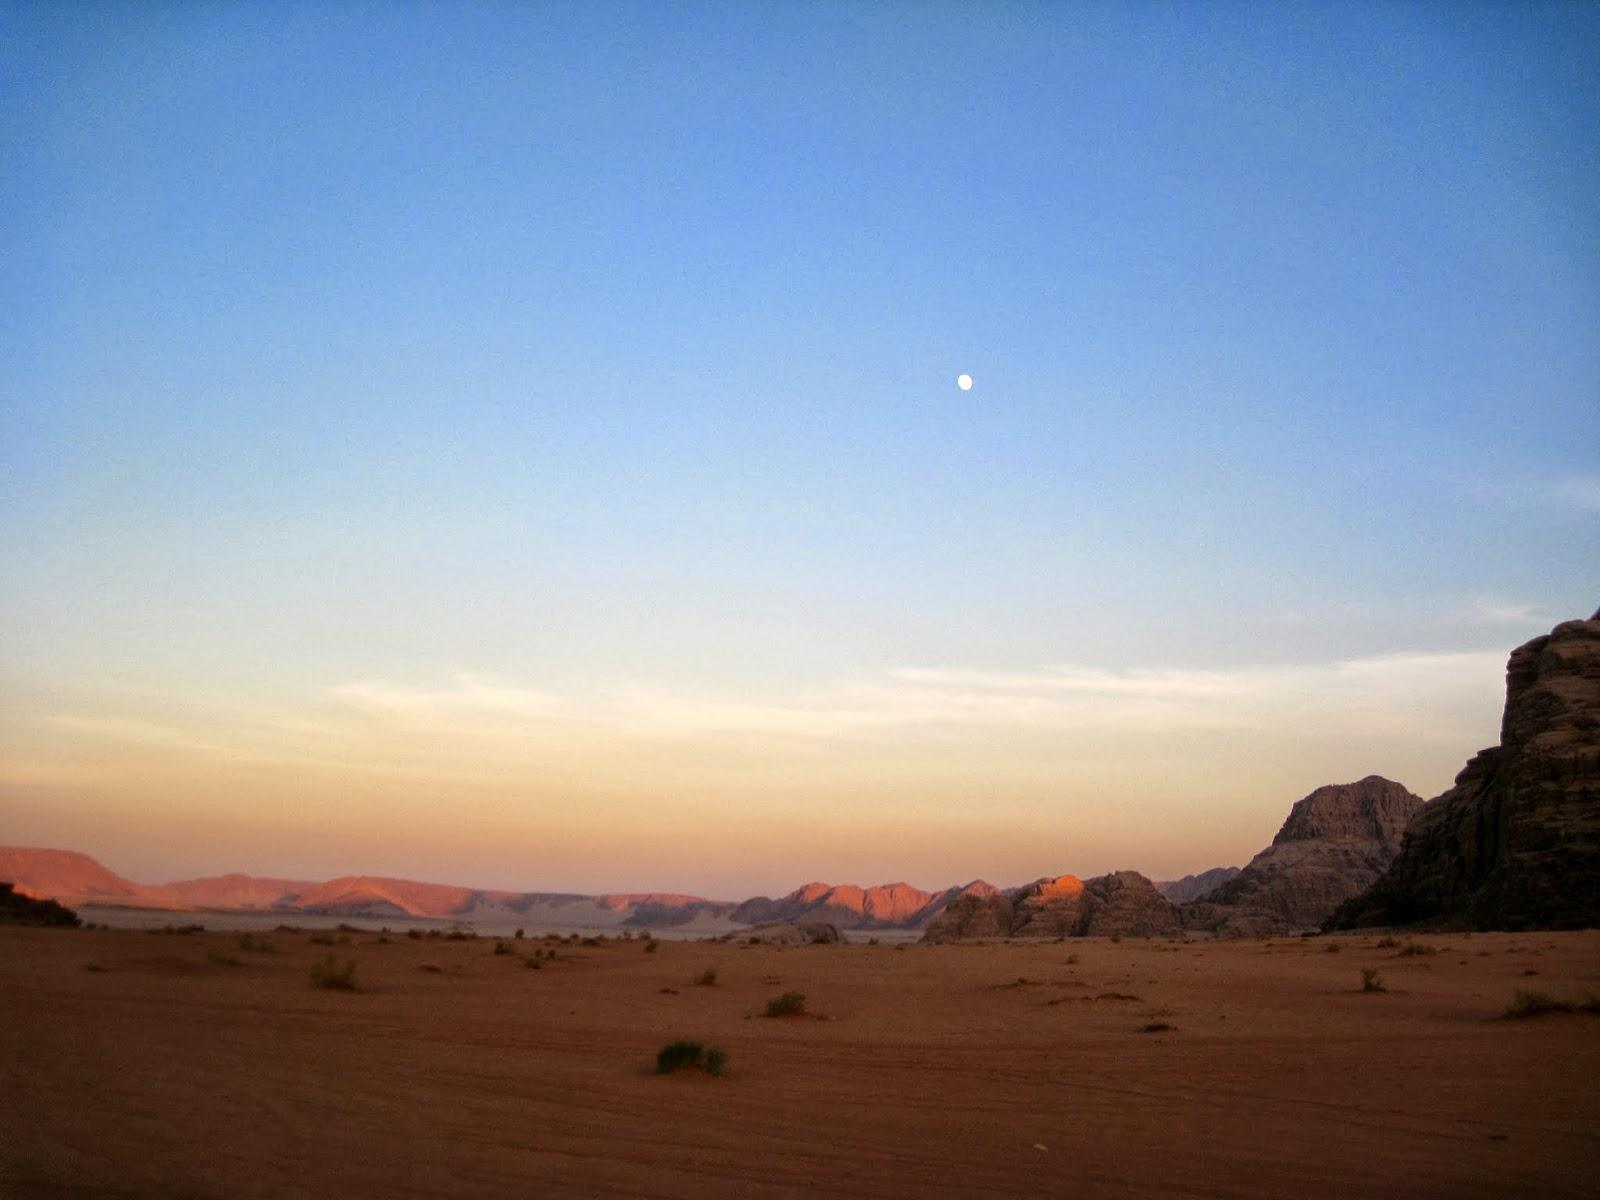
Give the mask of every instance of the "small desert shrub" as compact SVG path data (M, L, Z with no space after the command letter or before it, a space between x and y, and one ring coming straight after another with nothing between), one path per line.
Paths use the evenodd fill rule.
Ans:
M524 929L519 928L514 931L514 939L519 941L524 939L525 933Z
M1379 970L1375 968L1361 968L1362 980L1362 991L1372 993L1383 992L1387 990Z
M1077 965L1079 961L1077 953L1073 953L1068 955L1065 961L1067 965Z
M1120 934L1113 934L1110 939L1111 942L1115 943L1119 943L1123 940Z
M653 939L647 939L644 948L644 953L655 953L658 949L658 943Z
M417 929L408 929L406 935L408 939L415 940L421 940L423 936L422 931Z
M429 973L442 973L443 968L437 965L425 963L419 965L418 970Z
M331 934L320 933L314 934L309 938L311 944L322 946L332 946L336 944L335 939Z
M707 1048L700 1043L687 1040L679 1040L664 1046L657 1054L657 1073L665 1074L684 1069L700 1069L713 1076L722 1076L726 1071L728 1056L724 1050L715 1047Z
M312 986L320 989L353 991L357 990L354 978L356 967L355 960L347 960L341 963L331 955L311 966L310 979Z
M515 954L515 949L512 943L508 941L500 940L495 943L493 954L496 956L506 956Z
M774 1018L797 1015L804 1015L806 1011L806 997L802 993L790 991L768 1001L764 1016Z
M269 938L248 933L244 933L237 940L238 948L242 951L256 953L274 953L276 948Z
M1572 1005L1543 992L1519 989L1515 992L1513 1001L1503 1013L1504 1017L1514 1019L1532 1017L1551 1013L1572 1011Z
M456 928L451 930L445 935L448 940L458 941L475 940L477 936L475 933L460 928Z
M1341 948L1340 944L1336 942L1330 942L1324 946L1323 953L1333 953L1340 952Z
M1174 1031L1176 1027L1164 1022L1153 1022L1143 1026L1140 1031L1143 1033L1156 1033Z
M1437 948L1431 945L1413 942L1409 942L1400 948L1397 957L1430 956L1437 953Z
M1392 936L1387 936L1377 941L1375 947L1381 949L1385 949L1398 947L1401 944L1398 939Z
M718 971L715 965L707 968L692 981L697 986L713 986L717 983Z
M234 967L241 965L241 961L238 957L219 947L213 947L207 950L207 960L215 965Z
M543 968L543 963L537 956L531 956L524 960L524 966L529 969L540 970Z
M154 928L147 931L153 934L174 935L181 935L186 936L204 932L204 925L194 924L179 925L169 924L158 928Z

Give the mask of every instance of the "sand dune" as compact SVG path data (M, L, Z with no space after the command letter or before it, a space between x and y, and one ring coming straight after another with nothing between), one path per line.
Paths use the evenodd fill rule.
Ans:
M777 948L627 941L563 943L539 971L525 968L533 941L497 956L493 942L355 938L351 945L315 946L305 934L275 934L275 953L241 951L232 936L12 929L0 931L0 1062L13 1109L0 1148L0 1194L30 1196L1016 1196L1587 1196L1600 1158L1600 1019L1580 1014L1496 1020L1518 987L1571 997L1600 991L1600 933L1442 935L1420 939L1438 952L1403 956L1371 935L1219 944L1152 941ZM729 1050L727 1077L651 1075L655 1050L674 1037L696 1037ZM329 951L357 962L358 993L313 990L308 966ZM825 1020L758 1018L767 998L796 989ZM1380 968L1389 991L1361 993L1360 967ZM716 987L690 983L715 964Z

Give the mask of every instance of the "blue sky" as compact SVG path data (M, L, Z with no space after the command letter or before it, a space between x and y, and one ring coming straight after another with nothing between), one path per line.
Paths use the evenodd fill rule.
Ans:
M350 696L432 704L440 737L465 697L522 697L499 711L617 711L645 692L719 734L785 704L805 709L813 774L770 764L744 791L753 837L786 787L800 806L926 793L926 871L965 875L966 813L987 775L953 799L898 759L907 742L838 743L839 715L901 672L970 672L988 681L1062 670L1326 681L1348 663L1490 656L1600 601L1600 17L1591 6L1149 5L15 5L0 17L0 332L0 758L14 826L67 845L180 800L213 817L231 863L260 845L259 806L316 794L307 811L357 826L336 772L309 784L291 747L249 778L254 807L218 798L216 776L262 729ZM1264 843L1299 787L1293 759L1230 784L1170 765L1143 777L1132 732L1126 761L1106 769L1159 827L1179 796L1237 806L1234 859ZM1069 844L1057 869L1136 851L1095 831L1065 755L1032 778L1037 832ZM1484 670L1413 705L1471 692L1474 706L1421 757L1386 748L1429 795L1494 731L1499 682ZM657 778L643 766L591 803L701 828L679 797L709 792L719 750L703 746ZM483 839L570 832L535 755L499 774ZM556 864L459 858L505 883L601 885L605 829ZM115 731L192 735L204 726L205 763L164 760L160 795ZM1415 714L1392 711L1326 742L1327 770L1350 767ZM1014 760L991 726L929 741L981 744L971 763ZM414 874L434 864L404 839L383 852ZM767 862L764 878L833 870L823 862ZM1244 722L1215 762L1256 755ZM889 847L838 869L898 871Z

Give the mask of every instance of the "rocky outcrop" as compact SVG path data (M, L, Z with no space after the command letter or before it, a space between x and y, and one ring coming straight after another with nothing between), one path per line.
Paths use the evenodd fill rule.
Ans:
M1183 904L1202 898L1213 889L1237 876L1241 870L1238 866L1216 868L1170 881L1157 881L1154 885L1159 892L1174 904Z
M77 927L80 923L76 914L52 900L42 900L17 892L11 882L0 882L0 923L48 926Z
M1341 903L1361 893L1382 875L1399 852L1406 826L1424 802L1399 784L1375 775L1356 782L1319 788L1295 804L1273 842L1234 877L1183 908L1184 922L1189 928L1210 931L1223 936L1262 936L1318 928Z
M924 941L943 942L986 937L1048 938L1094 936L1152 936L1177 934L1183 930L1178 911L1145 877L1133 871L1122 871L1084 881L1070 875L1042 879L1000 895L970 895L955 900L927 925Z
M836 944L844 940L838 926L822 922L773 922L762 924L743 930L723 935L722 941L783 945Z
M999 890L981 880L931 893L902 882L864 888L854 885L833 885L817 882L807 884L776 900L764 896L752 898L731 909L730 920L753 924L768 922L822 921L850 929L916 928L925 924L959 896L970 894L994 894Z
M1485 929L1575 928L1600 924L1600 614L1569 622L1513 651L1507 665L1507 692L1499 746L1481 751L1462 770L1451 789L1427 803L1408 829L1400 855L1370 890L1343 905L1327 923L1330 928L1434 922Z

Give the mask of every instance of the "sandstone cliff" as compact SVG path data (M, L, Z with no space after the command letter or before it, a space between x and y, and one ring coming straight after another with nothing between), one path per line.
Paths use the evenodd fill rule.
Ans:
M1428 803L1410 825L1400 856L1370 890L1341 907L1328 922L1330 928L1411 923L1424 920L1489 929L1570 928L1600 925L1600 614L1589 619L1568 621L1512 652L1507 666L1507 693L1499 745L1479 752L1463 769L1452 788Z
M1424 802L1399 784L1373 775L1356 782L1319 788L1295 804L1273 842L1234 877L1183 909L1184 922L1189 928L1212 931L1224 936L1260 936L1316 928L1343 902L1367 889L1384 871L1399 852L1405 828Z

